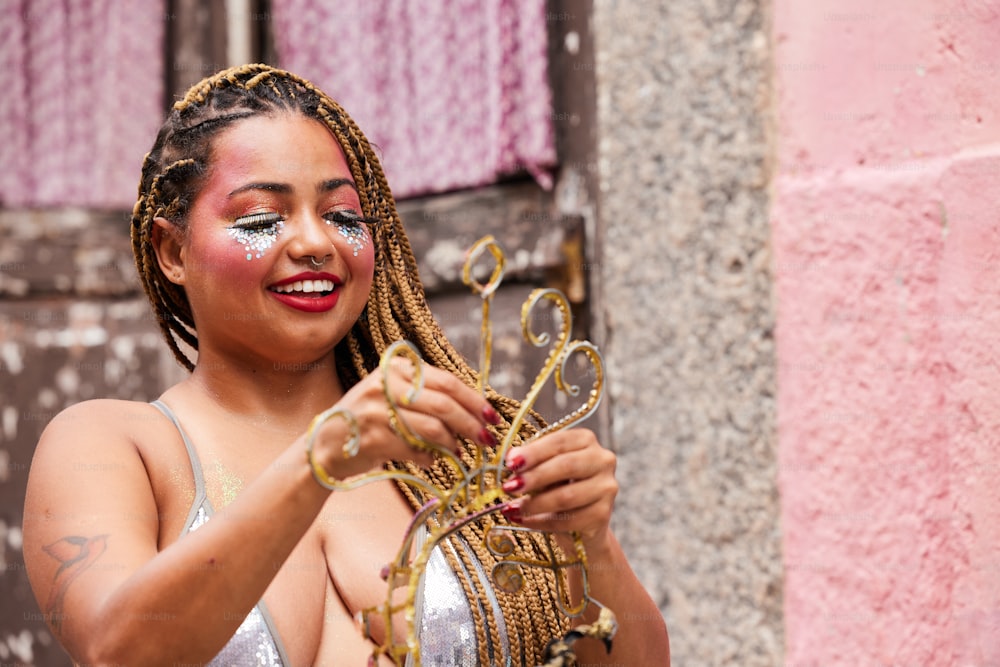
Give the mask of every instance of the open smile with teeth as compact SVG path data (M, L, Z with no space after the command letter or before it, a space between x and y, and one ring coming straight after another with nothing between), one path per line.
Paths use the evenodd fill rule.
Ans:
M329 295L335 288L334 281L322 279L320 280L305 280L279 286L272 287L271 290L279 293L288 294L299 296L309 295L319 297Z

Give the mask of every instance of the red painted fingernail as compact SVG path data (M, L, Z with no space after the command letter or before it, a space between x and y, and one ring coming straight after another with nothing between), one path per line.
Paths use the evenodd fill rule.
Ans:
M499 415L495 409L490 405L485 405L482 411L483 416L486 421L494 425L498 425L501 423L501 419Z
M523 520L520 506L510 506L502 510L502 514L509 520L520 524Z
M520 470L524 467L526 462L523 456L519 454L514 454L508 458L507 467L512 471L516 472Z
M479 433L479 439L480 443L485 445L492 446L496 446L497 442L496 437L484 426Z
M526 485L522 476L515 476L508 479L502 486L503 490L508 493L514 493L521 490Z

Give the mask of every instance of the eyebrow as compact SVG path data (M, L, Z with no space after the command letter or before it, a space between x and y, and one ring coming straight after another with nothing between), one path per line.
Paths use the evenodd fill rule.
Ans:
M281 183L261 182L253 182L239 187L228 194L229 198L246 191L259 190L284 194L288 194L292 193L293 189L290 185ZM330 192L338 189L344 186L348 186L356 191L358 190L352 179L340 178L338 179L331 179L321 182L317 187L317 191L322 192Z
M229 193L229 199L240 193L253 190L260 190L284 194L288 194L292 192L292 188L289 184L259 182L252 182L239 187Z
M351 179L342 178L338 179L331 179L323 182L318 186L318 190L322 192L330 192L344 186L348 186L357 192L356 184Z

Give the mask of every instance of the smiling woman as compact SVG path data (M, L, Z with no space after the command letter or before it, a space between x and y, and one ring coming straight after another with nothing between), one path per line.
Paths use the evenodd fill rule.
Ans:
M180 223L160 215L153 216L152 240L161 276L174 285L182 286L198 331L199 359L230 364L229 357L244 355L255 342L297 357L280 359L280 363L306 363L322 356L328 347L343 338L365 308L372 285L374 256L368 225L377 225L378 219L365 217L345 154L328 129L318 120L283 110L275 114L243 118L219 134L212 145L212 168L201 178L199 194ZM262 322L260 327L234 329L226 321L251 315ZM324 317L296 316L294 311Z
M354 617L382 603L387 586L381 575L423 499L412 487L385 480L345 493L317 484L388 467L446 488L454 483L455 469L405 443L387 407L385 391L398 398L398 414L414 434L469 459L507 434L519 405L489 389L476 391L477 375L447 341L427 308L413 256L379 163L363 134L335 102L295 75L256 64L219 73L195 86L170 114L145 162L131 225L138 271L169 346L191 375L150 404L104 400L81 403L53 418L40 440L31 473L25 513L25 550L32 586L58 639L78 664L357 664L390 662L379 647L406 639L375 615L360 629ZM524 425L508 458L505 491L514 498L503 517L468 524L434 549L427 564L423 605L418 622L423 665L538 665L547 642L567 632L556 575L544 568L526 568L520 593L502 593L487 576L498 559L483 543L490 526L512 523L536 530L510 533L526 557L549 558L541 531L578 532L591 562L590 593L625 619L659 617L659 611L637 581L608 526L616 493L615 457L586 430L561 431L530 439L536 429ZM663 623L622 624L610 660L617 664L668 665L668 639ZM400 358L376 374L382 353L400 339L409 341L426 361L420 395L406 401L416 370ZM596 642L577 651L585 663L607 658ZM309 428L317 413L351 415ZM579 596L581 581L569 576L570 591Z

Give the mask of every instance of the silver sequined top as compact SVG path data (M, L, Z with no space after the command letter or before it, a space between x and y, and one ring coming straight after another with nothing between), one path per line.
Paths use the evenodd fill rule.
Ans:
M512 662L504 618L490 580L471 547L459 537L436 546L428 560L418 599L417 614L422 667L479 666L479 650L472 612L459 577L465 578L474 590L485 591L485 599L477 600L481 613L487 605L497 621L501 642L499 646L493 644L487 632L489 667L511 666ZM452 570L442 549L464 549L474 566L471 572L459 561L462 566L459 572ZM408 660L407 665L412 665L412 660Z
M487 647L490 667L513 665L502 612L488 576L472 548L459 536L436 547L431 553L417 599L416 620L421 648L422 667L470 667L479 665L479 650L473 616L460 577L464 578L471 587L485 592L485 599L477 601L482 615L488 610L497 620L501 641L498 647L491 642ZM223 649L208 665L212 667L255 665L271 667L291 664L263 600L249 614ZM210 519L214 511L207 497L201 463L194 448L173 412L161 401L153 401L154 405L172 421L182 437L191 463L196 489L195 499L181 535L197 530ZM471 572L459 558L460 572L452 570L442 549L463 549L473 566Z

